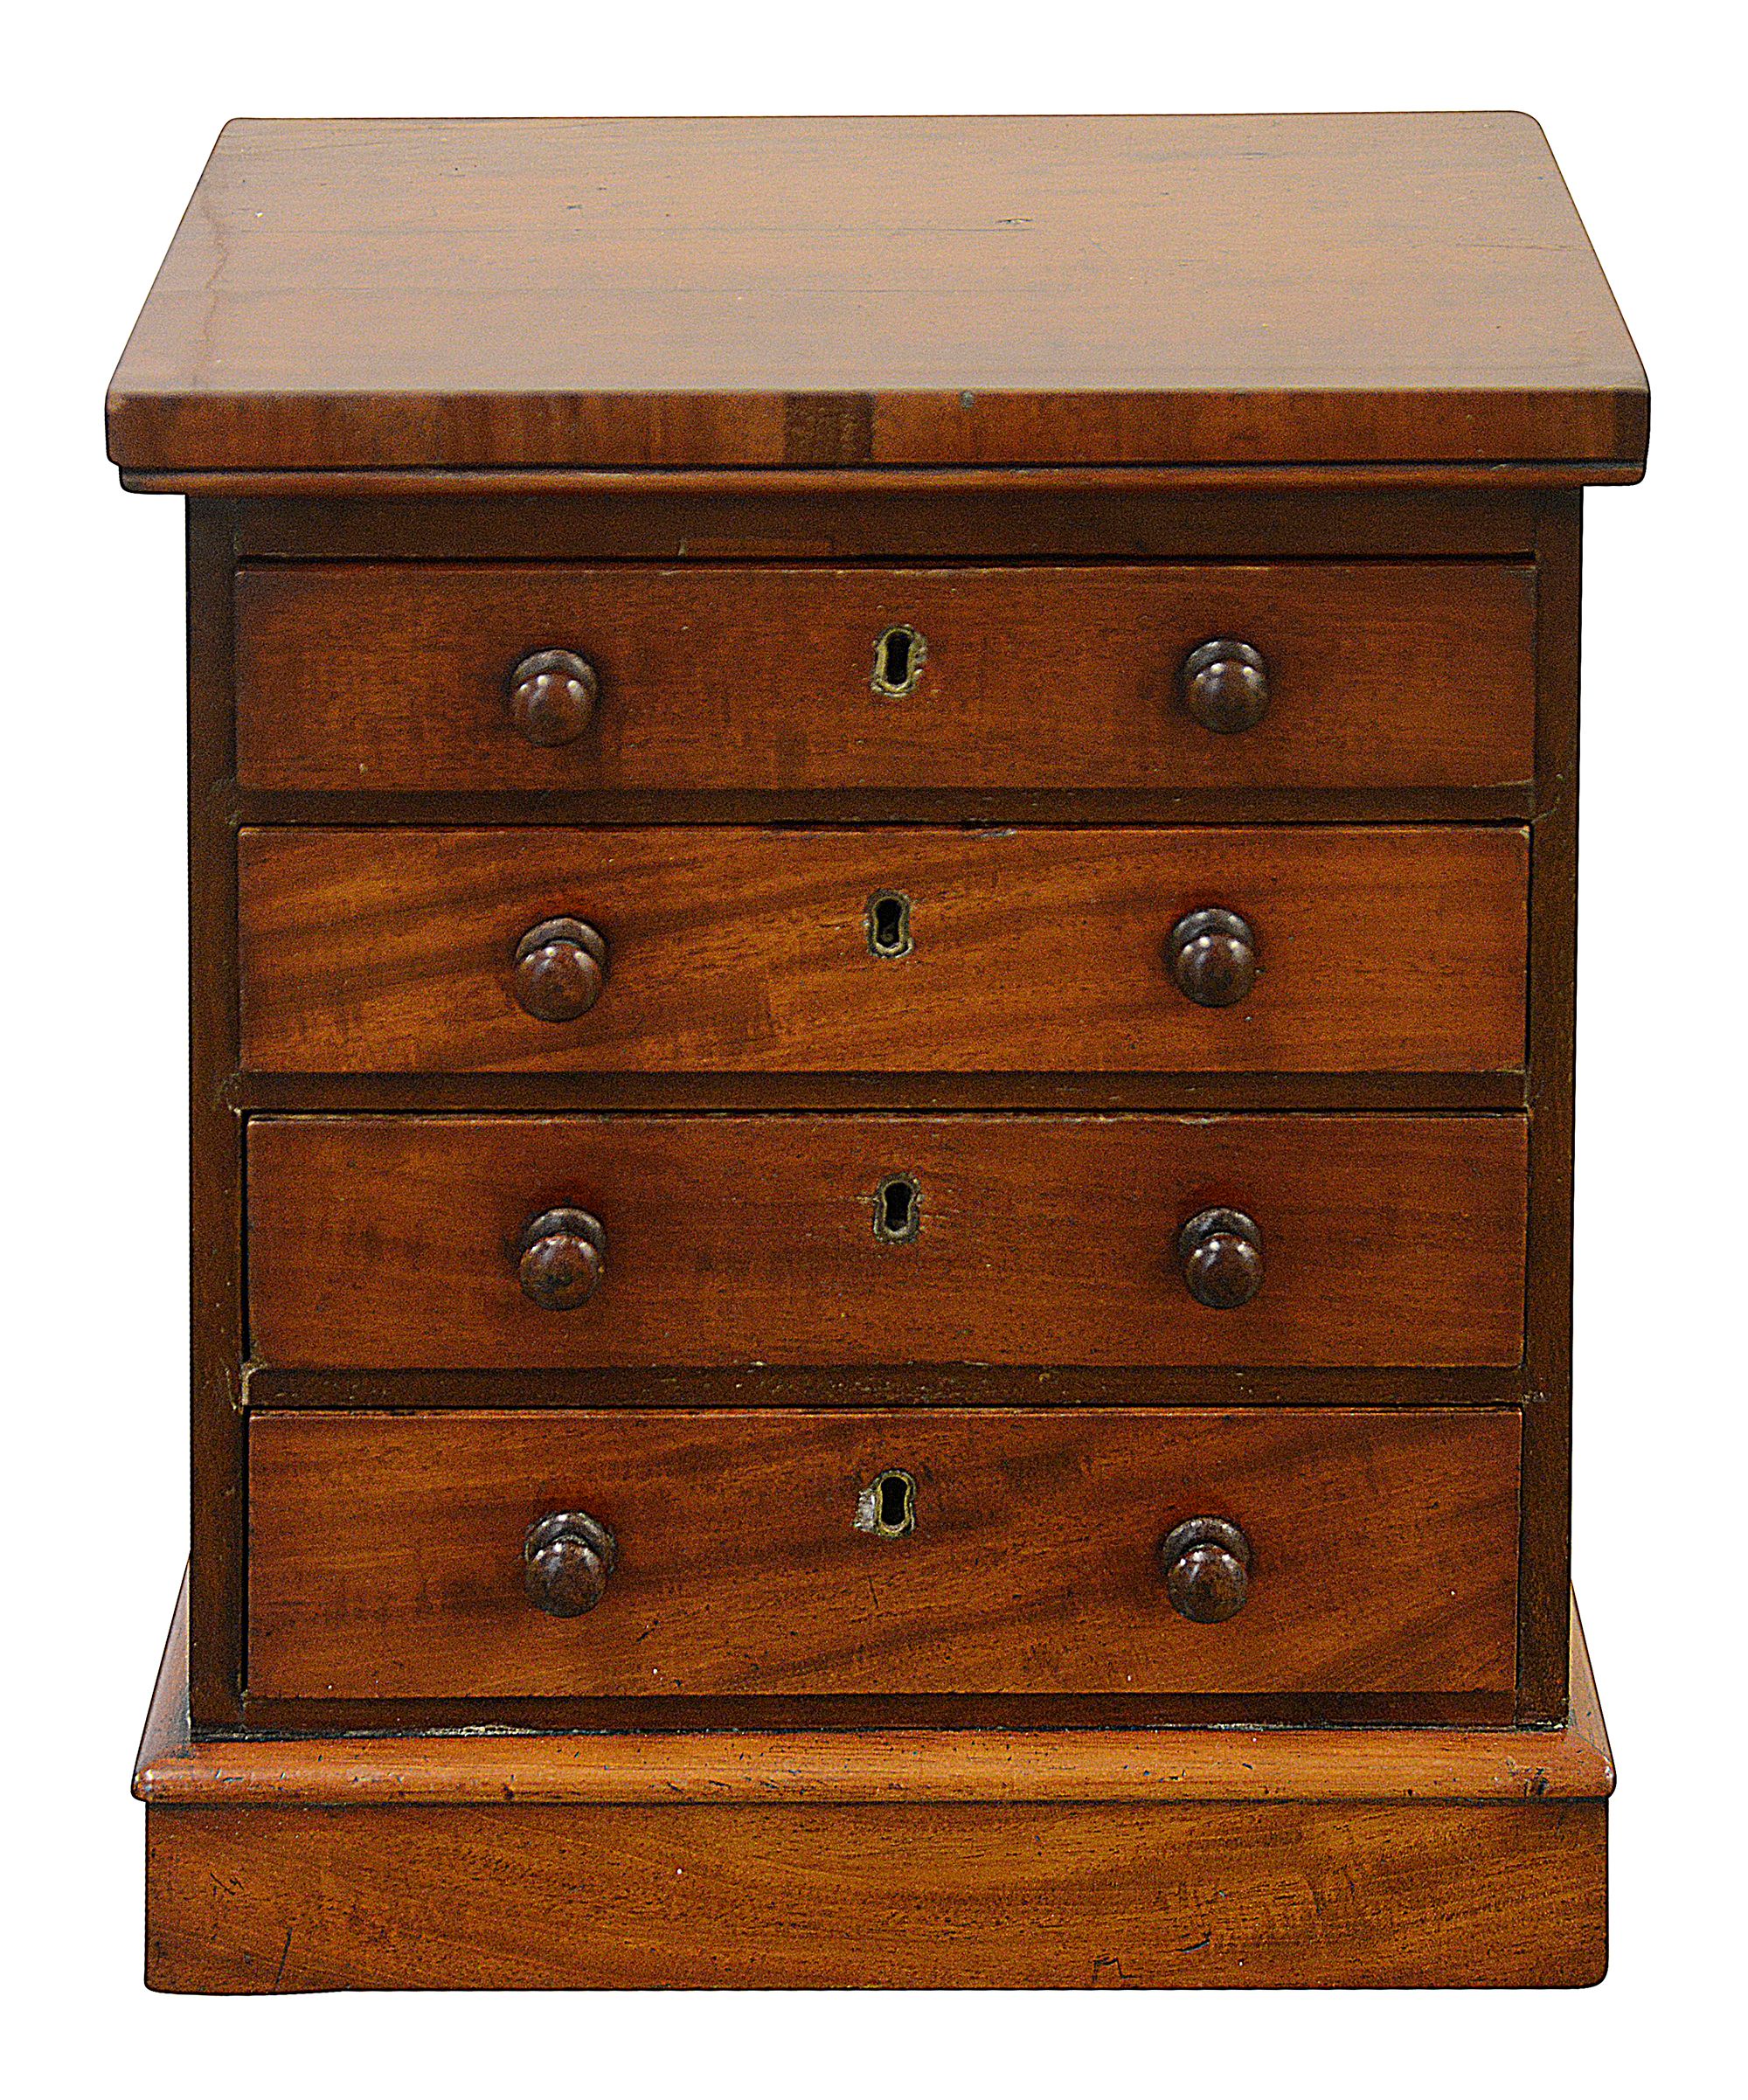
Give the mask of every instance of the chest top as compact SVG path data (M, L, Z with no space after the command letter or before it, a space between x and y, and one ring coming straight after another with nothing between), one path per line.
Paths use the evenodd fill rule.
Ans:
M1643 468L1649 410L1644 373L1539 127L1517 114L776 120L236 121L223 131L114 377L108 404L110 455L137 486L192 488L211 474L489 468L1132 465L1468 471L1509 462L1568 480L1633 480Z

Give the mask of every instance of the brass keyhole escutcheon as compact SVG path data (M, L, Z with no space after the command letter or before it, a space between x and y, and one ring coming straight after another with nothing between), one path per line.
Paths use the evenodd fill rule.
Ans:
M885 697L906 697L916 692L927 656L927 640L919 630L905 623L885 628L876 641L871 689L876 695Z
M912 1475L900 1469L890 1468L881 1471L857 1496L856 1528L882 1539L895 1540L910 1536L916 1528L917 1484Z
M883 1178L875 1191L873 1236L884 1244L911 1244L917 1239L920 1228L920 1187L913 1176L907 1174L894 1174Z
M911 954L913 945L910 930L911 898L895 891L882 891L870 897L864 921L871 953L880 959L897 959Z

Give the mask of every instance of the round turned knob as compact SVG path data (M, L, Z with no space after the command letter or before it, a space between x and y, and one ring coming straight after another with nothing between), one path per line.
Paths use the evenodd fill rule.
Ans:
M1185 658L1181 673L1183 697L1189 712L1203 727L1219 734L1233 734L1254 727L1266 716L1271 700L1266 662L1258 650L1238 640L1216 640L1199 646Z
M605 981L607 951L605 939L593 926L572 918L542 921L524 934L516 950L512 987L517 1004L531 1016L545 1022L562 1022L577 1020L595 1004Z
M564 1311L581 1306L593 1296L602 1278L606 1264L607 1237L603 1226L593 1215L576 1208L556 1208L539 1214L526 1225L519 1244L518 1275L524 1294L545 1311Z
M1258 972L1256 939L1249 924L1237 913L1223 908L1212 907L1194 911L1177 921L1169 938L1168 951L1172 975L1179 989L1193 1002L1207 1008L1224 1008L1244 1000L1253 988Z
M1246 1603L1252 1555L1248 1541L1237 1525L1217 1518L1197 1517L1176 1525L1161 1543L1159 1556L1170 1604L1183 1618L1198 1624L1217 1624L1233 1618Z
M1178 1238L1178 1252L1187 1288L1200 1304L1217 1311L1242 1306L1256 1296L1263 1279L1263 1256L1260 1230L1253 1219L1239 1210L1212 1207L1194 1216L1182 1227Z
M617 1559L616 1541L608 1528L585 1512L565 1512L550 1514L536 1522L526 1534L524 1549L525 1592L530 1602L538 1609L559 1618L579 1616L593 1609L601 1600Z
M585 659L565 649L539 651L523 659L510 674L508 684L509 706L516 727L529 743L541 746L558 746L576 741L586 729L599 696L599 676Z

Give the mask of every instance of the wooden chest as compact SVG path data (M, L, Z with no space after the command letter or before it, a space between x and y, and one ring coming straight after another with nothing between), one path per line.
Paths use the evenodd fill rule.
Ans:
M110 451L128 486L188 499L193 994L193 1495L191 1570L135 1783L149 1808L149 1981L194 1992L395 1986L1582 1984L1604 1968L1606 1747L1570 1605L1567 1531L1580 491L1643 472L1646 381L1538 128L1517 115L1384 117L235 123L224 132L111 387Z

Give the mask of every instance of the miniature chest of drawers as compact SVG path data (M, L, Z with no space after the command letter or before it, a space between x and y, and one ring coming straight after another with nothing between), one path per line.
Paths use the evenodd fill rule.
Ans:
M109 447L128 486L188 499L193 988L193 1553L135 1783L148 1806L148 1980L177 1991L478 1986L1580 1984L1603 1970L1607 1750L1570 1605L1567 1539L1579 530L1582 488L1643 472L1646 381L1542 135L1523 116L236 123L223 134L112 385Z

